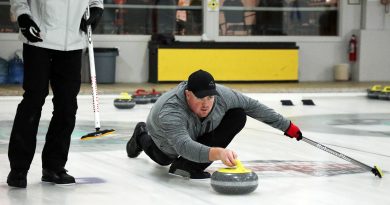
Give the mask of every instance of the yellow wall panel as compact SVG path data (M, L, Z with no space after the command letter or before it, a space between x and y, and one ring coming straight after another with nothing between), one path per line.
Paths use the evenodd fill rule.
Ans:
M286 80L293 81L298 80L298 49L198 49L170 49L158 48L158 81L179 81L186 80L189 74L199 69L203 69L208 71L213 74L215 80L220 81L281 81Z

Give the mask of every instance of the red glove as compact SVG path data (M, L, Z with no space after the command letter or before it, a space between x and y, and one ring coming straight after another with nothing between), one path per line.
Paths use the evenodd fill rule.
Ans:
M291 122L290 121L290 125L289 128L285 131L284 135L285 135L291 138L296 138L297 142L298 141L302 139L302 134L300 130L296 125Z

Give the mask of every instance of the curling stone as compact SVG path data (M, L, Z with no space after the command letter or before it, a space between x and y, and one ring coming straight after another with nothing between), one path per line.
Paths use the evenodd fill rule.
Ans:
M385 86L381 91L378 96L379 99L386 100L390 100L390 86Z
M147 104L151 102L151 98L147 96L133 96L133 98L136 104Z
M235 168L222 168L212 174L211 179L211 187L217 192L224 194L232 195L247 194L253 192L258 186L258 178L257 174L253 172L249 169L246 169L238 159Z
M134 107L136 103L134 101L128 93L124 92L122 93L121 93L119 98L114 99L114 106L119 109L130 109Z
M382 85L375 85L373 86L369 89L367 89L367 97L373 99L377 99L379 98L379 94L380 94L383 88Z
M149 93L149 95L151 99L151 103L155 103L157 100L162 94L162 93L157 91L154 89L151 90L153 91Z
M133 99L136 104L147 104L151 102L151 98L148 92L143 89L137 89L133 95L132 96Z

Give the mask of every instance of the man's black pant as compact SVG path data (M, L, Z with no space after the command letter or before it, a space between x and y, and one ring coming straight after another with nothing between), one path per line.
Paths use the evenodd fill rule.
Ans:
M11 134L9 146L8 155L10 162L11 170L29 170L36 148L36 137L42 109L45 99L49 92L49 83L53 93L53 105L54 109L48 130L46 136L46 140L42 155L42 167L46 169L50 169L55 171L63 169L66 163L68 155L71 137L75 124L75 117L78 106L76 98L80 90L81 76L81 50L67 51L60 51L42 48L24 44L23 47L24 67L23 98L18 106Z
M239 108L235 108L227 111L221 122L217 128L210 132L203 135L199 137L197 141L202 144L206 145L210 147L219 147L226 148L235 136L242 130L246 123L246 114L243 109ZM188 160L182 157L175 159L171 158L161 151L155 144L149 135L145 133L138 139L138 143L144 151L152 160L161 165L164 166L168 165L174 162L183 164L187 168L195 170L203 170L207 168L211 163L199 163Z

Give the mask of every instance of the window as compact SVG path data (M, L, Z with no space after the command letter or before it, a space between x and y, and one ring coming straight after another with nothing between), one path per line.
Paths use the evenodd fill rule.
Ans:
M338 0L221 0L219 35L224 36L254 35L257 36L338 36L338 17L339 11L338 4Z
M10 13L10 5L9 0L0 0L0 33L14 33L18 32L18 28L17 25L16 20Z
M149 35L153 33L172 33L176 35L201 35L203 32L203 21L202 0L104 0L105 6L104 13L100 22L94 33L99 34L139 35ZM16 20L11 21L9 0L0 0L0 32L18 32Z
M339 33L339 0L220 0L219 31L219 36L337 36ZM105 10L100 23L94 33L99 34L138 35L149 35L153 33L172 33L176 35L201 35L203 32L203 11L202 0L105 0ZM0 0L0 33L14 33L18 32L16 20L10 14L10 5L8 0Z
M153 33L172 33L176 35L201 35L203 32L203 21L202 0L118 0L106 0L104 14L95 33L102 34L119 34L142 35L149 35Z

